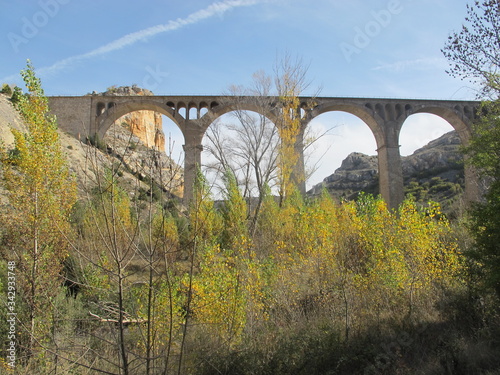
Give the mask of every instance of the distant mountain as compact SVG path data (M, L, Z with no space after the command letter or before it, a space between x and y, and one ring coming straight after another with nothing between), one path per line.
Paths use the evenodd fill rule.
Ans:
M402 165L405 188L405 194L412 194L417 201L426 202L430 200L440 202L445 209L453 210L455 206L460 199L464 188L464 172L463 157L460 151L461 140L455 131L451 131L416 151L411 155L402 158ZM338 169L331 175L325 178L323 182L313 187L308 193L312 195L319 194L324 187L335 197L339 199L355 199L360 192L378 194L378 157L355 152L347 156Z

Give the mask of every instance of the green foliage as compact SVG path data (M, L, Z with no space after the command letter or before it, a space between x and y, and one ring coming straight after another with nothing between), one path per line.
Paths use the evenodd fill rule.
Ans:
M488 188L483 201L475 203L470 211L470 230L475 242L472 248L468 253L475 265L473 269L479 272L481 283L486 289L495 291L500 297L500 250L499 243L500 216L499 212L500 188L500 103L496 102L484 103L483 114L474 125L473 136L465 150L469 157L469 161L489 183Z
M86 143L95 147L104 152L107 152L107 146L105 142L100 137L97 133L87 137L86 142Z
M500 182L496 181L491 184L484 203L475 203L471 211L471 222L470 227L472 235L475 240L474 246L468 253L472 260L476 262L476 267L481 277L482 285L488 289L493 290L500 296L500 201Z
M0 92L1 93L5 95L10 96L12 95L12 90L11 86L7 84L3 84L1 89Z
M27 132L23 133L12 129L15 140L15 153L1 149L3 180L10 206L8 211L2 213L1 220L4 229L3 244L5 253L9 254L9 258L16 261L19 272L19 290L25 310L21 316L25 319L26 325L20 336L21 347L28 360L33 356L44 358L44 353L38 346L48 340L51 320L49 315L52 308L52 299L59 292L60 274L63 262L68 254L68 239L71 238L70 215L71 209L76 200L76 186L62 152L55 119L49 115L48 101L44 94L40 80L36 77L33 66L28 60L27 68L21 72L28 91L26 95L19 96L17 107L27 126Z
M247 220L248 212L247 205L239 190L235 176L229 169L226 173L226 186L224 204L222 208L223 230L221 240L221 246L226 249L240 250L238 246L248 237L248 229Z
M498 35L500 31L500 20L498 16L499 8L498 1L491 0L481 1L476 0L473 5L468 5L466 23L459 32L453 33L442 51L451 64L450 75L457 77L470 79L479 83L482 89L481 94L493 101L485 102L480 112L480 116L474 125L471 139L465 150L469 158L468 162L478 170L490 185L484 197L484 201L474 204L470 213L471 217L470 231L475 241L469 254L472 265L472 271L478 271L482 286L495 291L500 297L500 269L499 240L498 236L500 225L499 203L500 199L500 88Z
M483 176L497 180L500 180L500 149L500 102L484 102L482 110L483 114L479 118L473 125L473 135L468 145L464 149L465 153L469 156L468 162L476 167Z
M13 104L17 106L21 99L24 95L21 88L17 86L15 86L12 93L11 99L10 99Z
M417 368L409 359L409 352L422 352L429 342L436 342L429 357L440 363L438 338L420 328L426 324L438 329L446 319L439 307L451 294L463 292L464 261L456 235L436 203L417 204L413 199L406 199L397 211L389 211L381 197L361 193L357 201L337 203L325 192L314 200L305 200L292 185L286 187L286 194L280 202L266 188L256 221L248 220L249 208L239 189L235 176L227 172L224 202L216 206L203 175L198 171L194 189L194 198L186 212L170 213L154 199L154 186L150 192L143 191L143 201L130 198L129 193L118 186L116 165L96 170L88 201L71 206L65 164L55 157L56 137L49 132L54 129L41 102L35 101L42 116L28 115L34 124L43 124L44 132L35 126L32 134L17 136L16 156L4 151L4 172L17 221L5 221L3 243L21 249L20 243L34 233L25 227L37 213L31 210L34 195L21 178L33 170L36 177L31 180L39 194L44 193L37 180L49 185L54 195L43 195L51 215L36 221L40 240L52 240L37 257L37 293L33 298L35 330L41 355L27 372L62 372L72 366L78 371L117 373L238 374L264 373L283 374L370 373L372 366L377 366L381 345L397 341L397 349L385 368L386 372L409 368L408 373ZM498 242L500 229L488 221L500 208L491 206L477 225L485 235L485 249ZM61 273L81 286L77 298L65 298L57 276ZM484 273L490 272L486 266L497 267L498 258L484 250L477 259ZM79 235L71 247L72 257L67 257L67 244L55 235L61 230ZM443 180L430 180L428 190L444 190ZM23 261L32 266L29 245L34 241L26 241ZM438 373L453 362L446 357L433 373ZM27 108L25 100L35 100L32 94L20 100L20 108ZM467 351L445 348L454 355ZM444 335L455 345L461 340ZM34 152L38 158L50 162L38 165ZM67 217L57 212L64 207Z

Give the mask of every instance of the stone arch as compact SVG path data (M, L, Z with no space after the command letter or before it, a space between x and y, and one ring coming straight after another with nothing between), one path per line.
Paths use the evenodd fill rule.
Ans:
M267 140L278 141L279 134L276 130L276 122L271 118L270 111L259 110L257 106L243 104L236 106L220 106L217 112L211 111L207 112L202 118L201 126L202 124L203 133L201 137L201 143L203 152L200 156L200 163L212 183L218 189L221 182L221 171L217 169L220 165L210 152L206 152L212 145L210 140L211 132L218 119L222 119L222 126L220 135L226 140L233 140L241 144L241 139L237 134L238 132L231 128L226 128L223 124L234 123L237 128L244 126L235 115L235 111L243 111L259 121L264 118L268 125L266 133L263 139ZM231 143L229 144L222 142L226 147L218 149L216 153L225 150L229 147L234 148L239 147ZM228 163L241 161L240 156L235 156L235 158L230 158ZM261 153L269 156L268 151L274 148L269 147L266 152ZM268 137L267 131L272 132L273 137ZM259 151L263 151L267 147L259 147ZM241 177L239 169L236 173L237 177Z
M472 134L471 124L475 116L476 107L472 106L462 106L458 105L452 106L422 105L415 108L410 108L407 118L414 114L423 113L427 113L435 115L447 121L455 130L458 134L461 141L462 145L467 145ZM465 177L465 192L466 200L470 202L479 200L481 194L481 190L479 186L479 178L475 170L472 166L466 164L464 171Z
M98 102L96 108L96 116L98 116L102 114L106 110L106 106L105 103L101 102Z
M186 119L191 120L198 119L199 117L199 109L197 104L193 102L189 102L187 106L186 115L187 116Z
M223 115L233 111L249 111L257 113L266 117L272 121L275 125L277 122L277 116L270 106L266 109L263 108L266 106L254 102L253 98L250 98L250 100L236 100L231 103L223 104L212 102L211 106L211 110L206 114L202 117L209 117L210 122L206 126L207 129L215 120Z
M224 115L234 111L249 111L267 117L276 127L277 119L276 114L269 108L268 110L264 110L262 105L258 105L249 101L234 102L224 105L214 101L210 103L210 108L208 108L208 104L203 103L203 107L200 104L200 108L206 108L209 110L198 119L198 127L196 132L200 137L200 143L203 143L206 133L209 128L216 120ZM186 124L188 128L192 128L192 124Z
M408 109L406 118L407 118L414 114L423 113L433 114L447 121L457 132L463 144L467 144L471 135L471 121L474 117L474 109L468 106L461 107L457 105L453 107L430 105L420 105ZM404 126L402 122L400 126Z
M209 106L207 102L202 101L202 102L199 103L198 114L198 118L200 118L204 116L209 110Z
M382 147L385 143L384 129L381 128L380 124L382 119L377 119L376 108L369 103L364 106L347 103L340 103L336 102L326 103L320 105L314 108L308 117L309 121L322 114L328 112L340 111L349 113L361 119L371 130L375 138L378 147Z
M305 166L313 166L316 170L308 182L308 188L315 187L323 181L341 166L341 162L354 152L369 155L375 155L377 148L376 140L372 131L361 118L346 111L334 110L336 111L327 111L311 119L308 124L311 134L320 134L324 135L304 154L307 162ZM317 194L321 190L312 190ZM377 193L376 189L372 192Z
M184 119L188 119L188 112L189 114L188 106L183 101L179 101L176 106L176 108L175 110L177 115L181 116ZM183 112L185 113L180 113Z
M401 107L395 109L380 101L365 101L344 99L338 100L339 99L325 102L313 109L310 118L314 118L320 114L331 111L341 111L349 113L361 119L370 129L375 139L377 147L378 159L379 192L382 196L390 208L396 208L402 200L403 196L403 183L400 154L396 140L395 125L400 119L395 119L396 112L403 112Z
M183 134L184 134L182 123L178 117L179 116L170 106L157 103L150 101L132 101L114 105L112 111L106 111L96 118L98 136L103 138L105 134L112 124L121 117L129 113L140 110L148 110L161 113L171 119L180 129Z

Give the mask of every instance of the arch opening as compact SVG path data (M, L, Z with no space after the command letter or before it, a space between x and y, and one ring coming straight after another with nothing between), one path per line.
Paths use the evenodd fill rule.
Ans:
M276 193L277 178L276 171L276 163L278 152L279 136L275 125L269 118L256 112L244 110L230 111L219 116L210 125L204 135L203 140L202 169L209 183L212 187L212 192L217 199L222 198L222 194L225 188L224 183L224 174L226 169L230 169L236 178L242 194L246 199L259 196L267 184L271 189L272 193Z
M193 120L198 119L198 109L196 107L192 106L193 107L190 107L188 114L188 119Z
M184 186L183 164L184 156L183 148L184 140L183 133L169 107L163 107L154 103L127 103L113 106L114 110L104 119L99 132L109 151L120 156L122 162L126 164L126 168L139 178L149 180L149 174L153 179L155 188L151 187L151 191L155 191L158 197L159 192L158 188L182 198ZM155 162L151 164L152 150L158 151ZM154 164L154 169L146 167Z
M306 169L309 168L311 175L308 181L307 187L310 194L319 194L324 186L335 198L354 198L358 190L378 194L378 181L377 144L373 133L364 121L352 113L337 110L335 111L327 111L316 117L309 123L308 127L312 136L323 135L308 150L306 147Z
M458 213L465 189L465 176L463 156L460 150L462 140L458 130L463 130L460 123L454 126L447 120L440 115L420 111L409 116L402 126L399 139L404 183L404 192L406 196L410 195L419 202L426 204L430 201L440 202L444 211L452 217Z
M176 113L168 106L164 106L154 102L130 102L113 106L113 111L102 113L103 117L97 119L98 131L99 136L103 138L111 125L121 117L126 115L129 113L143 110L157 112L168 117L180 128L180 125L176 121L175 117Z
M98 102L96 108L96 115L98 116L102 114L106 109L106 105L102 102Z

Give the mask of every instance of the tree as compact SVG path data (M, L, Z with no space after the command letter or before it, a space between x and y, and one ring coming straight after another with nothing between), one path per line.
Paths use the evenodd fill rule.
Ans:
M249 201L250 233L254 233L266 189L270 189L281 197L281 201L293 192L294 187L303 192L306 179L306 175L302 155L304 150L324 134L318 136L307 133L302 111L300 97L310 84L306 79L308 67L298 58L294 60L288 55L284 55L276 64L273 78L260 71L253 75L253 87L232 86L228 92L232 102L236 102L233 114L236 121L228 124L217 122L210 127L207 134L208 144L204 147L216 160L208 166L211 171L215 169L220 181L228 169L232 172L242 190L242 195ZM256 113L248 113L249 107ZM304 135L308 136L304 143Z
M300 186L304 184L306 177L304 167L304 161L301 157L304 149L304 133L305 129L302 125L302 121L301 105L299 97L309 87L309 82L306 80L307 68L299 58L293 61L287 53L275 66L275 84L279 101L279 114L277 122L278 133L280 138L278 160L277 166L278 172L278 177L279 193L281 201L292 193L295 188L301 191Z
M444 55L449 61L451 66L448 72L451 76L463 79L470 79L481 86L480 96L485 95L491 99L498 99L500 92L500 77L499 73L500 63L500 3L496 0L490 0L480 1L476 0L473 5L467 5L466 25L463 25L461 30L450 35L442 51Z
M487 97L489 101L484 102L478 121L474 124L471 140L465 149L469 163L478 169L481 175L489 182L489 186L482 202L475 203L471 210L471 233L475 241L474 247L469 253L470 258L474 261L485 287L492 288L500 297L500 216L499 212L500 190L500 79L499 71L500 65L500 3L496 0L475 1L473 5L467 5L466 25L462 26L462 31L453 33L442 51L450 62L451 66L449 74L464 79L471 79L481 86L480 96Z
M21 72L28 91L27 95L20 95L17 107L27 126L27 132L23 133L12 129L15 139L14 150L1 149L4 185L7 190L10 208L1 218L4 229L4 244L9 257L15 259L19 271L22 275L19 279L23 303L26 309L25 332L21 345L24 346L26 358L30 359L36 354L43 355L43 351L37 351L37 346L46 341L50 326L51 301L57 293L62 281L60 275L64 261L68 255L68 237L71 232L70 223L70 212L76 200L76 186L61 148L57 127L56 119L49 115L48 102L41 85L40 79L36 77L32 63L28 61L26 69Z
M207 137L209 142L206 147L207 150L217 161L208 167L215 171L222 178L229 169L237 180L238 185L242 187L242 193L245 198L256 197L262 197L265 185L272 186L276 184L276 164L279 140L276 127L266 115L271 109L271 78L261 71L253 74L253 86L247 89L241 86L230 86L228 94L236 104L232 113L236 121L228 123L216 122L208 129ZM255 112L251 114L243 108L243 103L248 104L250 100Z
M474 203L470 212L471 220L470 229L476 245L467 255L475 262L482 280L487 288L492 288L500 298L500 108L498 100L485 105L488 114L482 116L475 124L473 136L465 149L471 164L478 168L480 174L490 184L481 202Z

